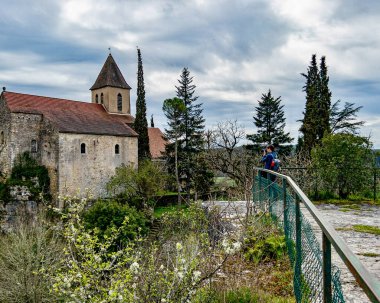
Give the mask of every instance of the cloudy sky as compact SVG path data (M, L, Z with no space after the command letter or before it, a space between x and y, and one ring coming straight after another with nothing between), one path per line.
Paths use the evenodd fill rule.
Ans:
M358 118L367 122L360 133L371 137L376 148L380 147L380 0L326 0L305 1L293 0L186 0L163 1L159 0L0 0L2 11L0 15L0 86L5 86L11 91L85 101L90 101L90 87L94 82L108 54L109 47L125 78L132 88L131 95L132 113L135 114L137 57L136 46L142 50L148 113L149 117L154 114L155 125L165 128L165 118L161 109L163 100L175 96L175 86L183 67L189 68L197 87L196 92L203 105L207 129L220 121L236 118L250 133L254 132L253 118L254 109L261 94L271 89L274 96L281 96L285 109L287 124L286 129L296 139L306 97L302 91L304 80L300 73L306 72L312 53L327 58L333 101L353 102L358 106L363 106Z

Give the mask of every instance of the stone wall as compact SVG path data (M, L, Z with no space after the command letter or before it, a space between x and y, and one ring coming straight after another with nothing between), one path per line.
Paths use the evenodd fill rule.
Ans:
M25 186L12 186L10 192L11 200L6 202L0 201L0 232L6 232L11 230L22 220L35 220L38 212L38 206L36 202L29 200L31 196L29 189Z
M21 154L25 152L31 152L31 156L41 163L41 140L40 136L42 116L41 114L12 113L11 114L11 123L9 141L9 152L10 168L12 168L17 155ZM37 151L32 153L31 150L31 144L32 140L36 140L37 144Z
M9 146L10 138L11 118L11 114L9 110L1 96L0 97L0 172L6 175L11 171L10 162L10 153Z
M137 166L138 157L137 152L137 137L127 137L96 135L78 134L69 134L59 133L59 193L62 195L85 195L87 190L90 190L91 194L97 197L107 196L105 185L115 173L115 169L122 164L132 164ZM83 142L86 147L86 151L83 155L81 152L81 145ZM120 149L120 154L115 154L115 145L118 144Z

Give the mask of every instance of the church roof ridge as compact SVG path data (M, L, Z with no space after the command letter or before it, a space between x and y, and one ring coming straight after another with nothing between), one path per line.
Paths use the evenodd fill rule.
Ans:
M92 134L103 135L126 136L137 136L137 133L129 126L134 120L133 116L129 115L110 115L102 105L93 103L41 96L6 91L1 94L10 111L14 113L37 114L41 114L53 123L57 128L59 132L66 133Z
M108 86L127 89L131 89L131 88L127 83L124 78L119 68L111 54L109 54L96 80L92 87L91 86L90 90L93 90L101 88Z

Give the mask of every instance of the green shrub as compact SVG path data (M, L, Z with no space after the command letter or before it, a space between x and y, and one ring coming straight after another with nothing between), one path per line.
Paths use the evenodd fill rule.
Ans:
M43 194L43 198L49 200L51 199L50 192L50 179L47 168L45 166L39 165L37 161L33 158L31 156L29 152L25 152L16 158L11 174L10 178L5 182L6 189L3 191L6 198L8 198L9 187L16 185L27 186L31 193L33 199L38 200L40 199L40 194Z
M125 217L128 217L128 224L122 228L118 241L121 243L125 243L126 241L135 239L139 234L144 235L149 231L149 221L143 212L137 210L134 207L111 200L97 200L83 215L84 226L87 230L98 228L100 237L110 236L113 227L119 228L122 227Z
M260 239L253 237L248 240L253 245L247 249L244 255L247 259L252 261L256 263L263 262L280 259L286 252L286 247L285 236L276 235L272 235L264 239Z

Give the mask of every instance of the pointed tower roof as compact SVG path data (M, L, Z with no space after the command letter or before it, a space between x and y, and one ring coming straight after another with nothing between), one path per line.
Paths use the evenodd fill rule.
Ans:
M127 83L124 78L121 72L111 54L109 54L106 61L103 66L94 84L89 90L93 90L108 86L127 89L131 89L131 88Z

